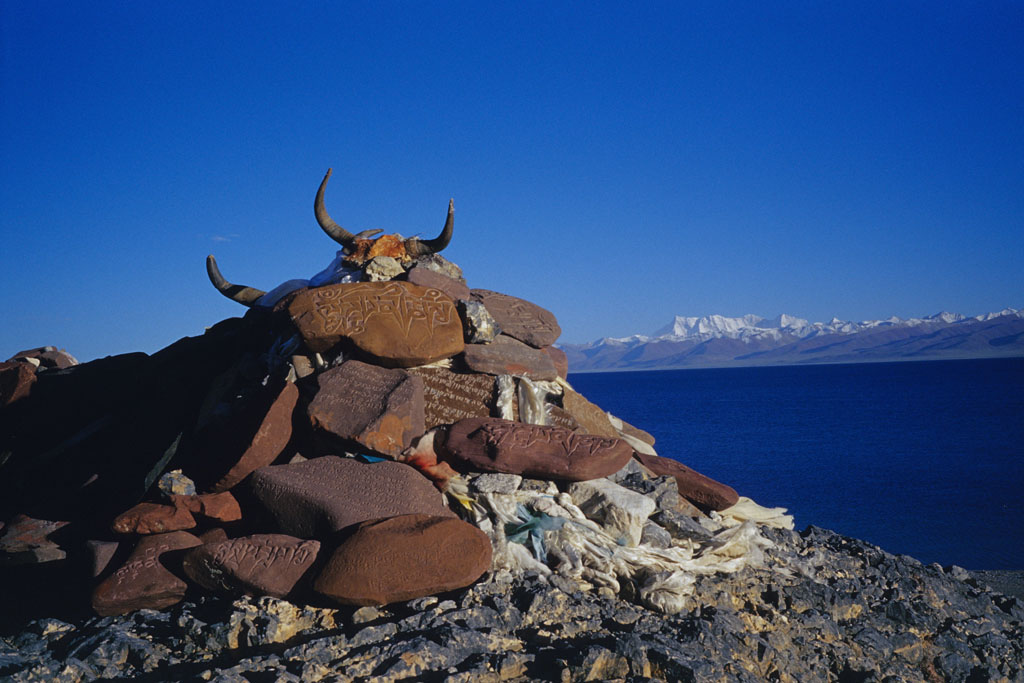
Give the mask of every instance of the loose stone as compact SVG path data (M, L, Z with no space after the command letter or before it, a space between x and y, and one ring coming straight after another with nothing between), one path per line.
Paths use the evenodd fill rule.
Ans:
M308 408L308 414L315 429L336 439L355 441L367 449L390 456L396 456L411 445L412 440L425 432L423 379L400 369L389 369L351 360L318 376L319 390Z
M183 508L196 515L200 515L209 519L225 522L232 522L242 519L242 512L236 499L229 491L217 493L203 494L189 496L171 496L172 503L177 506Z
M282 534L257 534L244 537L205 544L188 551L183 562L183 569L192 580L210 590L231 593L242 592L283 598L289 595L315 561L320 548L320 541L305 540Z
M550 356L556 368L558 375L563 379L567 379L569 366L567 355L562 349L554 346L545 346L542 350Z
M123 614L139 609L163 609L183 600L188 585L168 570L160 560L164 554L200 545L200 539L184 531L177 531L169 533L143 537L131 554L124 565L97 586L93 593L92 602L93 609L101 616L113 616Z
M389 519L365 523L334 552L314 584L317 592L341 604L358 605L382 605L426 596L462 588L474 582L491 566L491 543L487 536L474 526L456 518L442 518L425 515L404 515Z
M424 287L437 289L445 293L454 301L469 299L471 290L462 282L423 265L417 265L409 270L407 274L407 280L412 283Z
M68 525L68 521L53 521L36 519L23 514L17 514L6 527L0 527L3 532L0 536L0 566L8 566L26 564L36 564L65 559L66 552L56 543L48 538L50 534Z
M428 430L440 425L447 425L469 417L490 417L495 409L495 377L487 374L459 373L443 368L422 367L409 369L409 373L422 378L423 384L425 426Z
M483 304L501 327L504 333L537 348L549 346L554 343L561 334L561 330L554 315L549 311L523 299L483 289L472 289L471 293L472 297Z
M216 492L228 491L257 469L271 464L282 452L290 440L292 433L292 414L298 400L299 394L297 387L292 382L284 382L279 394L270 405L238 460L229 469L211 488Z
M565 388L562 398L562 404L565 410L577 421L579 425L586 433L615 438L619 436L619 432L614 428L605 411L572 389Z
M29 395L32 387L36 380L36 367L30 363L25 361L0 362L0 408L8 405Z
M417 513L439 516L454 516L443 504L441 495L427 479L409 465L388 461L368 464L349 458L326 456L295 464L270 466L257 471L248 481L249 488L257 502L264 508L277 531L301 538L326 538L336 531L368 520Z
M440 290L423 287L404 281L341 284L303 290L297 293L287 309L310 349L317 352L325 352L346 339L359 351L386 366L407 367L426 364L456 355L464 349L462 326L453 301Z
M196 524L194 517L188 509L182 506L143 502L136 505L116 517L111 526L114 532L122 534L160 534L194 528Z
M466 344L462 357L464 363L472 371L496 375L515 375L541 380L553 380L558 376L554 364L547 354L526 344L505 335L498 335L492 342L485 344Z
M651 471L659 475L666 475L674 477L677 483L679 494L704 511L714 510L718 511L732 506L738 501L739 497L735 490L728 486L709 478L674 460L658 456L636 453L635 458Z
M481 344L490 342L503 331L483 304L477 301L464 299L457 302L457 308L463 324L464 338L467 343Z
M450 428L443 449L444 456L458 469L515 474L530 478L580 481L605 477L617 471L629 461L633 451L625 442L615 439L574 433L560 427L531 425L494 418L472 418L458 422Z

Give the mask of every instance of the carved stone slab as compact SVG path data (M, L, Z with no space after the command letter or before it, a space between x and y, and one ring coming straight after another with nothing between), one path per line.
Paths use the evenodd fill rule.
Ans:
M183 506L144 502L136 505L116 517L112 523L111 527L114 532L122 534L162 534L168 532L189 529L196 527L196 522L190 511Z
M507 374L527 377L531 379L554 380L557 375L554 364L546 353L501 333L492 342L485 344L466 344L462 357L466 366L473 371L496 375Z
M587 434L593 434L613 438L618 437L618 432L614 427L604 410L573 390L565 388L562 398L562 404L566 412L570 414Z
M675 478L679 494L706 512L710 510L722 510L735 504L738 500L738 494L733 488L709 478L674 460L659 456L636 453L635 457L642 464L657 475L667 475Z
M395 457L411 445L412 439L424 434L424 391L422 379L401 369L388 369L353 360L318 375L319 390L307 410L314 428L345 440L352 440L373 451Z
M182 530L169 533L143 537L129 556L125 564L97 586L92 595L92 607L100 616L114 616L145 608L159 610L177 603L183 599L188 585L161 564L161 556L166 553L200 545L201 541L193 535Z
M634 451L623 440L575 433L561 427L532 425L491 418L471 418L457 423L450 428L443 449L444 456L458 469L516 474L529 478L580 481L604 477L619 471L630 459Z
M351 605L383 605L467 587L491 567L491 542L480 529L459 519L434 517L423 515L405 515L363 525L334 552L314 584L315 591L339 603Z
M451 424L470 417L488 417L493 414L495 399L495 376L480 374L457 373L443 368L415 368L408 371L422 378L424 387L425 426L428 430L440 425Z
M338 530L364 521L406 514L427 514L437 516L454 516L443 504L441 495L431 482L409 465L388 461L368 464L349 458L325 456L293 464L270 466L256 471L247 482L256 500L266 511L276 531L302 538L324 538Z
M383 365L405 367L425 364L453 356L462 351L464 345L461 321L451 298L436 288L429 288L402 281L388 281L329 285L300 291L288 306L289 314L311 350L323 353L346 338L360 351Z
M216 492L227 491L236 485L255 470L271 464L284 449L291 437L292 431L292 413L298 400L299 392L294 383L285 382L279 395L273 401L266 413L259 421L256 431L252 434L239 458L221 478L213 485L212 490Z
M553 344L561 334L561 330L554 315L549 311L523 299L483 289L472 289L471 294L472 298L484 304L504 333L537 348L541 348Z
M232 593L244 592L255 595L266 595L282 598L288 596L315 561L320 548L320 541L305 540L282 534L258 534L203 545L192 549L184 558L183 569L192 580L209 590Z
M567 355L562 349L552 346L547 346L542 349L552 358L558 374L562 379L567 379L569 366Z
M566 428L570 431L576 431L580 429L580 426L573 416L571 415L561 407L557 405L552 404L546 407L549 425Z
M423 266L415 266L408 271L407 278L409 282L425 287L437 289L442 291L455 301L470 298L470 289L463 283Z

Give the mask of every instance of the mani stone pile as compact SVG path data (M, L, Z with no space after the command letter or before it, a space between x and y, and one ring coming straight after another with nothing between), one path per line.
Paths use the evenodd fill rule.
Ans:
M344 248L324 273L265 292L225 281L211 255L206 265L214 287L251 310L153 354L125 354L82 364L52 346L19 353L0 367L0 562L4 628L23 626L31 617L69 616L84 605L100 617L79 615L84 627L45 618L0 644L0 673L16 680L79 680L175 669L168 677L248 681L243 672L261 671L280 680L427 679L490 680L704 679L687 649L664 640L700 633L748 638L731 646L706 644L725 663L707 663L717 678L800 680L787 671L814 672L786 655L813 599L782 597L782 584L808 586L822 576L854 580L827 567L802 544L784 510L762 508L729 488L655 452L653 437L600 409L571 388L555 316L535 304L499 292L467 288L460 269L437 253L452 239L452 207L442 234L434 240L348 233L330 219L322 203L329 172L316 196L316 220ZM807 628L824 629L820 676L864 680L874 654L909 650L907 670L924 671L936 648L913 639L870 636L871 648L834 646L847 641L837 625L860 614L831 582L832 608ZM989 643L990 671L1020 652ZM907 623L932 608L907 601ZM211 611L219 604L234 611L220 627ZM940 666L976 667L965 654ZM1002 612L1020 621L1020 607L1000 602ZM745 616L715 621L716 610ZM226 659L251 658L232 668Z

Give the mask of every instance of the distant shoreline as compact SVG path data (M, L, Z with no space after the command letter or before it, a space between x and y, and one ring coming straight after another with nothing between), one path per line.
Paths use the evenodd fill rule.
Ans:
M667 370L695 370L749 368L828 366L908 363L947 362L955 361L1024 359L1024 354L1013 354L1011 355L993 355L962 357L916 358L896 359L873 359L813 362L799 363L750 363L736 362L721 364L695 365L672 365L653 367L623 367L575 370L570 366L569 374L587 374L633 372L651 372Z

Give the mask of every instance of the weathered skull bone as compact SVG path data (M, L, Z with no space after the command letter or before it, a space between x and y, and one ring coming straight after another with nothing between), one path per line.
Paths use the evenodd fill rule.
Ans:
M304 286L327 284L324 276L333 275L347 267L357 271L376 256L389 256L404 264L408 264L417 258L440 252L449 244L453 233L454 201L450 200L446 221L441 233L434 239L422 240L417 237L404 238L397 234L384 235L371 239L383 230L378 229L368 230L353 234L335 222L330 216L324 204L324 192L333 169L328 170L315 196L314 211L318 223L324 232L343 247L337 259L326 269L309 281L293 280L283 283L269 293L255 288L230 283L222 276L213 255L208 255L206 262L208 276L215 288L227 297L248 307L263 305L271 306L284 294Z

